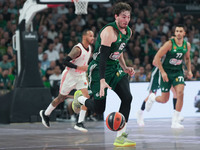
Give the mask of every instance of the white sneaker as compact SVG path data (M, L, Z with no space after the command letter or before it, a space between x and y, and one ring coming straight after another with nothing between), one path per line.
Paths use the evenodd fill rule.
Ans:
M183 116L179 116L178 121L179 123L184 121L184 117Z
M89 131L85 128L85 127L83 123L84 122L79 122L81 123L77 123L74 127L74 129L78 130L82 132L86 132L85 133Z
M146 100L145 108L148 113L150 111L152 106L155 101L155 99L156 95L153 93L152 92L149 96L147 102Z
M137 123L140 127L143 127L145 125L144 122L143 115L143 111L140 110L136 113Z
M184 126L177 122L172 122L171 128L176 129L183 129L184 127Z

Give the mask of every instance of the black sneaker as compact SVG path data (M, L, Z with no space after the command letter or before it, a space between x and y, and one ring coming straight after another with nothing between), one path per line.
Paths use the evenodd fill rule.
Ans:
M46 111L42 110L41 109L40 113L39 113L42 120L43 125L48 128L50 127L49 118L49 116L47 116L43 113Z
M74 129L78 130L82 132L88 132L88 131L85 127L83 123L84 122L79 122L81 123L77 123L74 127Z

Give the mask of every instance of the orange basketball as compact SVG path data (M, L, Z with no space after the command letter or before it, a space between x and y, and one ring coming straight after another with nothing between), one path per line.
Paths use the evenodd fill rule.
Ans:
M106 124L109 129L113 131L118 131L122 129L124 127L125 123L125 117L119 112L113 112L109 114L106 119Z

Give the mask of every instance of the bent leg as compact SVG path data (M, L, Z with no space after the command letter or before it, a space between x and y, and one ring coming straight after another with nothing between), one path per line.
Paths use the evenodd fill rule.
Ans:
M179 84L174 87L176 92L177 97L176 110L176 111L180 112L182 109L183 104L183 100L184 92L183 93L184 89L184 84Z
M125 75L118 83L115 89L116 90L114 90L121 100L121 105L119 111L121 113L125 116L126 122L128 122L129 114L130 112L132 99L132 95L130 91L130 87L128 79Z

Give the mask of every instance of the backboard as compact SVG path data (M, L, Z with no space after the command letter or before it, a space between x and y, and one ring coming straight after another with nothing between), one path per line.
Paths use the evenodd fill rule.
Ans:
M40 4L62 4L66 3L73 2L73 0L37 0L37 3ZM88 2L97 3L105 3L111 1L109 0L88 0Z

